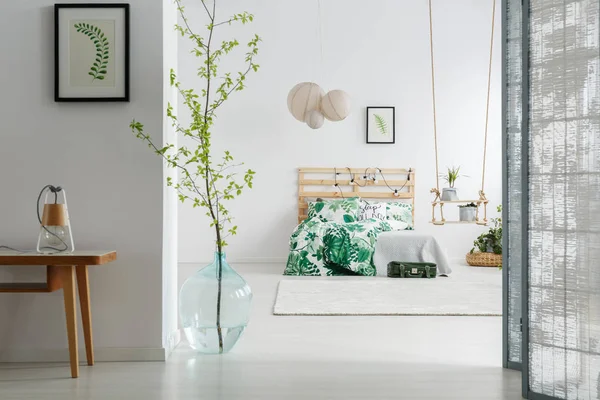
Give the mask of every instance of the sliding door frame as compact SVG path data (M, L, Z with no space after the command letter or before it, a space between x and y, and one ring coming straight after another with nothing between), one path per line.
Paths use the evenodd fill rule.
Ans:
M502 210L502 219L504 226L504 232L502 240L503 253L502 258L502 279L503 321L502 325L503 333L502 355L503 367L509 369L521 371L523 366L520 362L510 361L509 331L510 327L509 314L509 304L510 300L509 293L510 280L509 276L510 272L509 263L509 233L507 229L509 221L509 182L508 143L509 139L508 126L508 117L509 113L508 100L508 85L510 81L508 75L508 60L509 18L508 14L509 0L501 0L501 6L502 10L501 14L502 22L502 75L501 79L502 93L502 178L503 185L502 198L503 209Z
M521 287L522 317L521 329L522 333L521 361L522 371L522 394L525 399L550 399L530 392L529 371L529 223L529 146L530 131L529 126L529 109L530 87L529 81L530 47L530 0L522 0L522 84L521 88L522 104L522 146L521 155L522 193L521 225L522 229L522 283Z
M508 145L507 119L508 115L508 103L507 54L508 48L507 44L508 36L508 15L507 10L508 4L508 0L501 0L501 6L502 10L501 14L502 22L502 58L501 75L502 97L502 156L502 181L503 185L502 196L503 211L502 212L502 219L505 225L508 225ZM503 269L502 276L502 327L503 333L502 352L503 368L510 368L509 363L509 355L508 336L509 324L508 319L509 309L508 305L509 301L508 289L509 285L508 276L508 232L505 231L502 238L502 245L503 249L502 260Z

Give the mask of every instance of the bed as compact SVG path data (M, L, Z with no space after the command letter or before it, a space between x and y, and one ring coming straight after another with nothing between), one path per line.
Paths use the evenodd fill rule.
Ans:
M291 234L289 253L284 275L334 276L342 275L387 276L387 262L392 261L423 261L437 263L439 274L446 275L451 272L446 257L434 238L414 231L415 191L415 169L336 168L299 168L298 173L298 225Z

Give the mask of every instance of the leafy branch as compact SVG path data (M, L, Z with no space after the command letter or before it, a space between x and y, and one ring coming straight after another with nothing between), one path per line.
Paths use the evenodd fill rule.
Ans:
M237 234L237 226L233 224L233 217L226 206L227 202L233 200L247 189L252 188L255 172L250 169L245 171L241 180L235 171L244 163L235 163L230 151L225 151L219 160L215 160L212 153L212 132L217 110L232 93L244 89L247 75L252 71L257 72L259 67L254 61L261 39L257 34L247 44L248 49L244 57L245 68L234 77L228 72L219 77L220 60L241 44L236 40L223 41L220 45L214 45L214 29L219 26L237 21L245 24L253 21L254 17L247 12L236 14L228 20L220 23L215 23L216 7L216 0L212 1L212 11L207 5L205 0L200 0L210 21L207 27L207 39L195 33L187 17L181 0L174 0L183 22L174 27L180 34L193 42L195 46L191 53L199 60L198 76L204 81L204 85L199 91L184 87L177 77L175 71L170 71L170 85L177 89L182 103L189 114L190 122L186 126L181 123L170 103L167 107L166 114L176 132L185 138L189 138L194 142L194 146L167 144L163 146L156 145L149 134L145 133L143 123L133 120L129 126L135 136L143 141L172 168L180 170L178 182L167 177L167 185L176 189L180 202L190 202L194 208L201 207L209 219L210 227L214 229L217 252L221 254L227 245L226 238ZM219 256L217 277L218 283L217 310L216 322L220 352L224 351L221 323L222 265Z
M89 75L93 77L93 81L97 79L100 80L104 80L107 72L109 57L109 42L103 31L96 26L86 23L75 23L74 26L77 32L81 33L89 37L90 40L94 43L96 50L95 60L90 69Z

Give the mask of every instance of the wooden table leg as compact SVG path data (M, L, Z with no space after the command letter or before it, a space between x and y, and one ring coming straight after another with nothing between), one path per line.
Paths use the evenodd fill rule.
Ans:
M68 341L70 360L71 372L72 378L77 378L79 374L78 344L77 335L76 305L75 282L75 267L71 266L61 266L61 279L63 288L67 330Z
M85 342L87 362L90 366L94 365L93 335L92 330L91 311L89 290L88 269L87 265L77 265L76 271L80 305Z

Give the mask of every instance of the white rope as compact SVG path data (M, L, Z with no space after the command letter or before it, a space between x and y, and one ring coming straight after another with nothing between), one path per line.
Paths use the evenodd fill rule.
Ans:
M323 46L322 23L322 19L321 0L317 0L318 12L318 37L320 48L320 62L321 66L320 71L320 80L321 84L324 78L324 53Z
M439 194L439 168L438 153L437 130L436 101L435 90L435 74L434 61L433 38L433 32L432 9L432 0L429 0L429 22L430 44L431 73L432 81L432 92L433 114L433 121L434 139L435 153L436 175L436 187Z
M496 1L497 0L493 0L493 6L492 17L490 46L488 75L487 94L486 106L485 125L484 145L483 156L482 177L481 192L484 193L486 162L487 147L488 133L489 111L490 98L491 84L492 62L493 51L495 23Z

